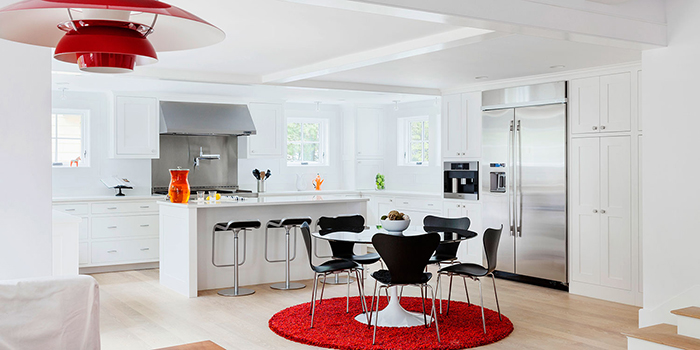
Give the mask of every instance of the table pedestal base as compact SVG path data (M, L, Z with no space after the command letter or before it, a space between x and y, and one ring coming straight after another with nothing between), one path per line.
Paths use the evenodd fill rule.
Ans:
M432 307L432 299L426 299L426 311L427 313L424 320L424 313L406 311L400 304L398 300L398 287L390 287L390 300L387 306L378 312L379 316L377 320L377 326L388 327L405 327L424 326L426 323L426 319L429 326L432 322L432 318L430 315L430 311ZM355 320L363 324L367 324L367 319L366 314L362 313L355 317ZM371 325L374 326L375 318L377 316L377 312L372 311Z

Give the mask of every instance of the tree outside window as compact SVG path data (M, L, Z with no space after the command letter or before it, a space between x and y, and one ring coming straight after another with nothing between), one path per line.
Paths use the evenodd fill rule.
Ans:
M88 165L87 135L87 111L67 111L55 110L51 115L51 133L52 155L52 163L54 167L67 167L71 166L84 167Z
M287 160L288 164L298 165L319 164L324 162L325 151L324 138L324 121L306 120L290 118L287 124Z
M407 164L420 165L427 165L429 161L429 123L426 117L421 117L419 118L411 118L406 122L407 130L407 150L405 154Z

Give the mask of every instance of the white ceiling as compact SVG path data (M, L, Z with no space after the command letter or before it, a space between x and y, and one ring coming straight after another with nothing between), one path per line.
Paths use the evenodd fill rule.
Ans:
M442 89L477 82L476 77L489 76L484 81L505 79L550 73L563 70L581 69L641 60L641 51L578 43L568 41L518 35L510 35L473 44L348 71L326 75L318 79L325 81L335 81ZM565 69L551 69L556 65L565 65Z

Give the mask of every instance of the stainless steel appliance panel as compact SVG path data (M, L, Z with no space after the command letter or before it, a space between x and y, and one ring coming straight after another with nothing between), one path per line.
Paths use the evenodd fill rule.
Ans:
M160 138L160 159L152 159L152 184L153 188L169 186L170 178L169 169L180 167L184 169L190 169L189 182L191 187L235 187L239 184L237 180L238 170L238 138L234 136L200 136L166 135L162 134ZM200 155L200 146L203 153L208 155L215 154L220 154L220 159L202 159L199 166L194 167L194 159Z
M514 134L511 130L511 126L514 120L514 109L509 109L483 112L483 118L481 178L483 180L481 184L480 195L482 203L482 215L484 228L496 228L503 224L504 229L499 247L498 262L498 270L507 272L515 273L515 250L511 220L513 213L513 207L512 158L512 143ZM492 191L490 182L491 172L505 172L506 186L504 190Z
M517 235L515 242L515 270L516 274L563 282L567 282L567 221L566 200L567 196L566 175L566 106L562 104L521 108L515 108L515 120L516 130L515 134L516 188L515 203L517 211L516 217Z
M486 91L482 92L482 109L486 110L510 108L519 107L560 103L566 102L566 82L557 82L515 87Z

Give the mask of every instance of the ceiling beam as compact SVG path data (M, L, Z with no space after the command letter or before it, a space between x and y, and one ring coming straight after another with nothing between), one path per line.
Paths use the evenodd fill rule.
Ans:
M402 18L448 24L456 26L479 28L508 33L536 36L632 49L647 49L667 46L667 31L665 23L656 23L652 20L647 20L621 16L619 14L600 12L528 0L444 0L436 1L414 0L285 0L291 2L398 17Z
M302 80L315 78L321 76L397 60L475 43L505 35L487 30L472 28L461 28L458 29L394 44L375 49L355 53L279 72L263 75L262 82L267 83L282 84Z
M333 81L309 80L304 80L278 86L315 89L332 90L359 91L381 93L393 93L413 95L442 96L442 92L438 89L400 86L371 84Z

